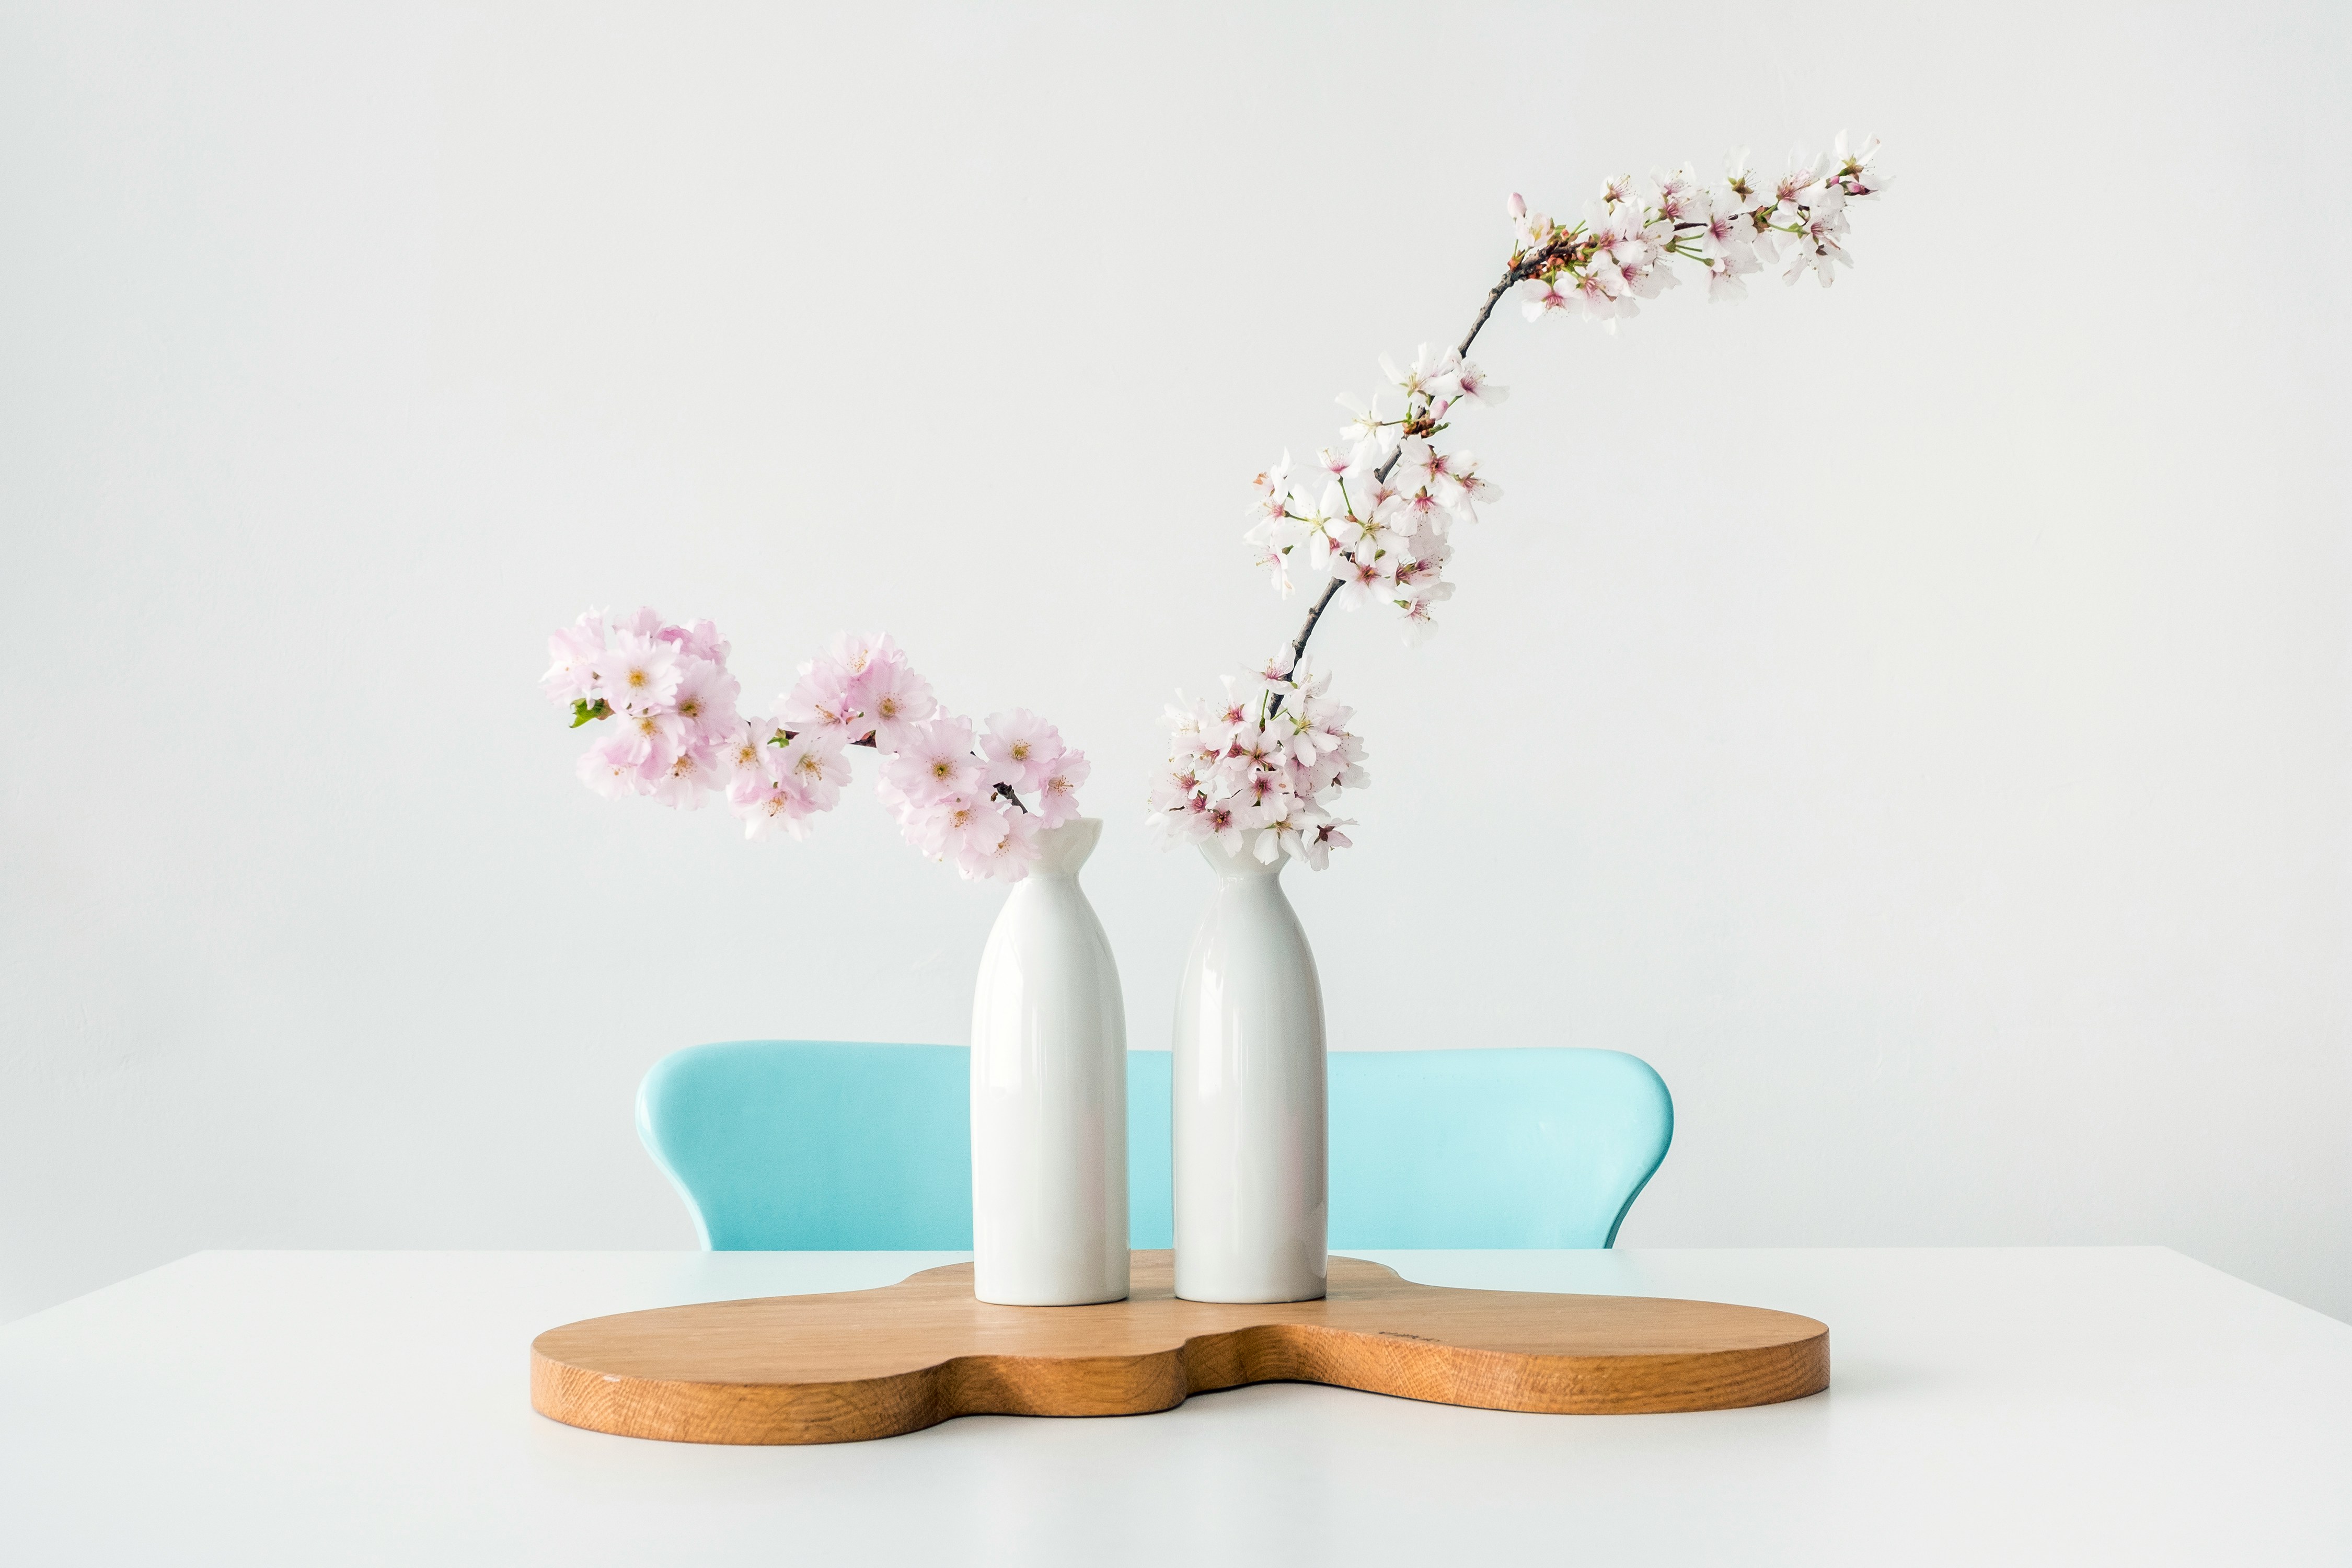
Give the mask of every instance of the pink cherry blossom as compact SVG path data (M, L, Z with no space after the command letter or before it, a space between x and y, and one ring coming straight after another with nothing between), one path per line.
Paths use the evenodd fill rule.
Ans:
M669 644L689 658L723 664L730 650L730 645L720 638L713 623L706 619L697 622L690 627L677 626L662 626L654 634L656 639Z
M602 694L616 711L656 711L672 700L684 673L677 648L650 636L624 631L603 668Z
M864 715L852 687L853 678L840 663L828 659L803 663L799 669L799 678L789 692L780 699L776 711L779 721L795 728L814 727L835 731L853 740L864 732Z
M722 749L721 758L731 781L753 774L764 774L770 764L771 742L782 740L782 731L773 721L764 716L754 716L739 721Z
M929 684L901 661L876 661L858 679L856 694L877 746L886 752L894 752L907 744L918 727L940 710Z
M976 846L992 852L1006 832L1005 815L992 796L950 794L899 812L902 833L919 851L933 858L955 861L967 876L971 874L965 854Z
M988 717L987 733L981 738L980 748L992 768L991 782L1006 785L1024 794L1040 789L1065 750L1059 731L1028 710L1019 709Z
M606 652L606 635L601 612L583 612L573 626L558 630L547 639L551 665L541 679L542 689L551 700L566 706L578 700L595 700L600 679L598 668Z
M828 646L824 660L836 668L845 681L854 682L864 677L876 663L904 663L904 656L887 634L863 636L843 633L837 635Z
M1049 773L1039 785L1037 816L1042 826L1054 827L1075 818L1080 814L1076 792L1087 779L1091 765L1082 752L1065 752L1060 755Z
M724 787L725 772L718 747L694 742L678 749L659 770L646 793L656 801L680 809L698 809L708 792Z
M685 726L692 744L709 744L721 742L740 726L736 705L740 684L728 670L724 663L702 658L689 658L669 703Z
M950 796L982 794L987 790L987 771L982 760L974 754L972 729L968 721L947 718L905 724L901 742L885 750L882 778L915 807L925 807Z
M830 811L837 805L842 786L850 781L853 773L838 736L822 729L797 732L779 747L772 745L770 763L775 777L791 787L814 813Z
M968 877L989 877L1014 881L1026 875L1038 858L1037 834L1041 824L1038 816L1017 813L991 813L983 824L975 826L962 836L955 858L960 872Z
M619 714L614 739L623 749L622 753L649 779L658 776L688 739L688 726L674 710L655 707L634 707Z
M770 777L742 788L739 796L730 793L730 805L735 815L745 823L745 837L752 839L768 838L780 829L797 840L808 836L804 819L811 814L809 805L786 783Z
M596 742L579 760L577 770L583 784L610 799L643 793L642 757L634 755L630 738L624 734L614 734Z

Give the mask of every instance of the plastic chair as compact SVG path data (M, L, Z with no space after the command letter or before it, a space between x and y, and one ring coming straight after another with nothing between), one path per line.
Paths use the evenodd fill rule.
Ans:
M1607 1247L1672 1141L1672 1100L1658 1075L1639 1058L1609 1050L1525 1048L1333 1053L1330 1058L1330 1246L1349 1247ZM964 1047L751 1040L689 1047L658 1061L641 1085L636 1113L641 1140L682 1194L706 1248L966 1250L971 1246L967 1051ZM1144 1050L1129 1054L1130 1245L1140 1249L1172 1246L1171 1054Z

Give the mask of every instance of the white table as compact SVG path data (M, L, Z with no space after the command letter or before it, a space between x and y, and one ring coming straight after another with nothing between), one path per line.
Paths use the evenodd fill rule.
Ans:
M629 1441L541 1419L528 1406L526 1346L539 1330L586 1316L674 1302L885 1284L956 1254L205 1253L0 1329L0 1563L25 1564L1009 1563L2344 1563L2352 1561L2352 1330L2165 1249L1366 1253L1434 1284L1713 1298L1803 1311L1832 1326L1832 1389L1788 1405L1701 1415L1566 1418L1455 1409L1306 1385L1263 1386L1199 1396L1172 1413L1104 1421L973 1417L887 1441L826 1447L728 1448Z

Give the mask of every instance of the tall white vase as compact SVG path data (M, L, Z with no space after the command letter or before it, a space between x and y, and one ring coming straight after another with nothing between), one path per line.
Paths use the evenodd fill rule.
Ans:
M1173 1061L1175 1293L1189 1300L1227 1302L1268 1302L1319 1299L1327 1293L1327 1047L1319 982L1305 932L1279 883L1286 855L1269 867L1212 841L1202 848L1218 884L1194 935L1178 998Z
M971 1092L975 1293L981 1300L1013 1305L1069 1305L1124 1300L1129 1294L1126 1066L1123 1002L1111 949L1100 922L1077 883L1077 873L1099 838L1101 821L1081 818L1039 834L1040 861L1009 893L982 954L974 1000Z

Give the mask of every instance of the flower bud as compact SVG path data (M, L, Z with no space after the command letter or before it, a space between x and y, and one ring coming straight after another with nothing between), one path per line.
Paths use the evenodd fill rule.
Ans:
M1509 196L1507 205L1507 216L1514 220L1519 219L1525 216L1527 209L1523 197L1516 192Z

